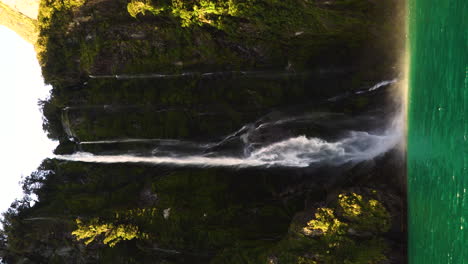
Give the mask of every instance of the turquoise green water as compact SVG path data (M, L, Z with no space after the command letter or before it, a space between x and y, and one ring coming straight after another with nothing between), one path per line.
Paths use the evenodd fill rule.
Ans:
M463 264L468 263L468 147L468 77L468 0L410 0L409 13L410 67L408 133L408 189L409 211L409 263L414 264L442 264L446 263Z

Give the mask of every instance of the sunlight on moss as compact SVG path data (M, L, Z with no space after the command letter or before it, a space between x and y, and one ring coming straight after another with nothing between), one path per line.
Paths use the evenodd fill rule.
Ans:
M85 4L86 0L65 0L61 1L51 1L46 4L41 4L39 11L39 18L43 18L50 19L55 12L55 11L62 10L69 10L75 8L77 8Z
M314 231L319 231L318 235L319 234L329 235L332 234L339 234L343 233L344 227L345 229L347 225L336 218L333 209L327 208L318 208L315 214L315 219L308 222L307 226L303 228L304 234L309 235L314 234Z
M270 27L273 30L283 29L294 30L299 30L305 28L312 31L327 31L330 33L345 25L359 23L359 18L349 16L345 13L328 10L324 8L304 2L300 5L294 1L274 1L252 0L247 1L231 0L225 1L203 0L186 1L182 0L172 0L170 3L150 0L132 0L127 6L128 12L131 16L136 18L138 14L146 15L148 13L155 15L171 15L179 19L182 27L210 25L218 29L231 31L236 29L231 28L234 24L241 25L238 19L254 22L250 25L259 31L263 31ZM333 24L328 21L334 20Z
M362 211L362 196L354 193L349 194L351 195L347 195L341 194L338 196L339 198L338 202L340 207L342 208L344 212L343 215L346 217L355 217L361 215Z
M338 195L337 200L328 207L321 207L316 209L312 219L307 222L305 226L298 229L294 227L297 223L292 223L291 235L279 243L275 252L269 253L278 259L278 263L310 264L321 263L333 263L358 264L381 263L387 259L385 253L389 246L382 235L390 228L390 214L380 201L372 198L379 194L372 192L371 197L351 192Z
M94 241L98 236L103 235L103 243L113 248L115 245L123 240L131 240L137 238L144 238L148 235L139 232L138 227L131 225L119 225L115 226L113 223L107 224L100 224L98 219L96 218L85 224L79 219L76 220L77 226L79 228L71 233L79 240L84 240L85 245L87 245Z
M206 0L201 0L193 2L188 2L180 0L174 0L169 4L164 4L154 3L149 0L132 0L127 6L127 10L132 17L136 18L138 14L144 15L148 12L154 15L158 15L164 11L167 11L176 17L181 18L181 27L187 27L193 25L211 24L216 26L216 21L218 21L219 16L225 15L229 15L233 16L238 13L238 5L231 0L226 2L217 2Z
M348 194L340 194L338 197L337 209L325 208L318 208L315 214L315 219L308 222L307 226L302 229L305 235L324 235L326 238L334 235L346 233L348 228L352 230L365 232L380 233L388 231L390 227L390 215L383 205L378 201L374 199L364 199L363 196L355 193ZM336 216L342 216L343 220Z
M338 198L338 208L342 213L343 217L355 223L353 227L357 230L363 230L375 233L386 232L390 227L390 215L383 205L378 201L374 199L364 199L362 196L355 193L353 193L346 195L341 193Z
M151 14L156 15L160 13L166 9L164 7L160 8L156 8L152 5L150 1L146 0L145 1L137 0L132 0L127 6L127 10L130 15L135 18L136 18L138 14L141 14L145 15L147 11L148 12L153 13Z

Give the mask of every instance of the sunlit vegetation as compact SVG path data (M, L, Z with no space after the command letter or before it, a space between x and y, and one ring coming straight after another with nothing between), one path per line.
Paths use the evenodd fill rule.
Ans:
M136 1L131 1L127 6L128 11L131 16L135 18L139 14L143 14L143 15L147 12L149 12L155 15L157 15L166 9L164 7L160 8L156 8L148 1L140 1L134 0Z
M0 236L0 254L9 264L24 258L47 263L67 263L78 258L95 263L128 263L129 258L136 263L157 263L188 255L192 263L233 263L267 263L273 259L286 264L293 263L358 264L379 263L385 260L388 248L385 235L389 228L391 215L376 191L352 192L343 192L327 204L304 212L304 221L299 221L297 212L303 209L303 195L292 196L290 200L276 200L274 193L281 185L288 184L283 172L279 171L275 174L260 171L242 172L217 169L182 169L169 172L163 166L155 172L154 168L142 165L103 165L75 163L46 160L41 167L41 171L28 176L24 182L24 193L37 195L38 202L31 207L29 196L15 203L4 216L2 232Z
M53 84L57 84L57 75L53 76L50 74L66 75L66 74L75 76L76 68L75 63L72 59L73 56L70 49L71 40L66 37L73 26L72 22L73 18L73 11L81 6L86 2L83 0L72 0L58 1L54 0L48 1L44 0L40 4L38 19L38 24L39 36L35 46L39 62L42 68L42 72L47 82ZM75 78L71 76L66 77L64 76L59 79Z
M390 227L390 215L386 208L376 199L355 193L343 193L338 196L335 204L331 207L321 207L316 209L314 217L303 227L293 225L290 237L280 242L277 248L278 252L274 252L270 255L279 260L279 263L293 263L297 264L310 263L337 263L356 264L379 263L386 260L385 253L389 248L382 236Z
M366 199L361 195L354 193L348 195L344 194L339 194L338 201L339 209L344 218L352 222L357 222L360 224L350 227L357 231L363 230L374 233L382 233L388 231L390 227L390 216L388 212L382 204L382 203L375 199Z
M374 199L364 199L363 196L355 193L348 194L350 195L342 194L338 195L338 206L336 211L330 208L318 208L315 214L315 219L311 220L303 230L306 235L311 235L315 232L319 232L319 234L323 234L325 238L330 237L332 241L336 235L342 235L351 230L351 232L367 232L380 233L388 231L390 224L389 222L390 218L389 214L380 202ZM337 212L346 221L344 222L336 217ZM348 224L345 222L351 222Z
M98 239L104 244L113 247L123 240L142 239L149 239L149 234L141 232L136 224L117 224L120 222L138 222L137 219L146 218L150 219L156 217L157 210L154 208L136 208L115 214L111 222L102 222L99 218L95 218L85 221L81 219L76 219L77 229L71 232L78 240L82 240L86 246Z
M346 235L347 224L337 219L334 213L333 209L327 208L318 208L315 214L315 219L311 220L303 230L304 234L309 235L313 235L315 231L319 235L323 235L324 239L328 242L330 247L334 247L337 246L341 236Z
M353 50L358 50L361 43L369 38L369 33L378 25L371 20L379 12L369 4L363 4L358 1L335 1L331 7L310 2L297 0L277 1L264 0L246 1L165 1L135 0L130 2L124 1L43 1L40 8L39 19L40 36L37 47L46 82L54 83L56 87L73 85L87 74L101 74L147 72L159 71L168 72L197 66L222 68L285 67L291 62L297 70L309 66L317 66L319 60L328 64L344 58ZM338 45L341 46L339 53L329 51Z
M223 1L199 0L190 2L178 0L168 1L134 0L127 5L129 14L136 18L140 14L145 15L147 12L153 15L173 16L179 19L182 27L209 25L221 30L233 30L228 28L234 26L232 23L237 24L235 19L255 19L258 26L263 25L273 26L273 24L280 23L282 19L288 19L288 27L300 29L301 23L305 23L300 15L305 15L309 13L300 11L308 7L313 11L313 6L309 5L305 2L293 4L293 1L263 1L259 0L253 1L239 1L235 0ZM266 10L269 8L282 8L282 14L273 17L271 11ZM255 14L264 16L261 18L255 18ZM326 16L325 8L321 15ZM257 31L262 31L260 26ZM313 23L308 26L314 26Z
M94 241L98 236L103 235L103 243L111 247L113 247L118 243L123 240L131 240L137 238L145 238L149 235L139 232L138 227L131 225L126 225L122 224L118 225L115 225L111 223L99 223L99 219L95 218L84 224L79 218L76 221L78 228L71 233L79 240L85 240L83 244L87 245Z
M151 167L121 165L104 166L89 164L69 163L50 160L43 163L41 169L49 173L32 175L24 182L27 193L38 195L38 202L31 208L27 198L20 202L5 215L2 237L8 245L0 243L0 255L11 263L23 258L34 258L50 264L54 258L59 263L68 263L74 259L83 258L88 262L123 263L131 259L137 263L153 263L179 252L190 255L191 263L205 263L221 251L229 257L245 246L265 247L262 238L274 239L287 230L289 223L288 208L294 208L294 203L287 206L278 201L272 202L269 190L272 186L266 175L258 174L239 183L237 173L223 170L184 170L171 172L170 177L164 177L164 169L158 174ZM168 255L161 254L161 250L166 250Z

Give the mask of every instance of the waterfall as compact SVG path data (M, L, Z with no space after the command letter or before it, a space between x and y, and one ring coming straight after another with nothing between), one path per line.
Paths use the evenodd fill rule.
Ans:
M168 79L190 77L208 78L217 77L226 77L231 76L244 77L267 78L271 78L275 79L280 78L291 76L298 76L310 74L307 72L301 72L299 73L291 71L220 71L218 72L185 72L174 74L153 73L143 74L125 74L103 75L87 75L91 79L115 79L119 80L140 79Z
M179 166L214 167L224 166L229 167L272 167L276 166L289 167L306 167L316 164L341 165L347 163L357 163L375 158L394 148L403 138L403 126L402 115L398 114L390 124L388 128L380 132L352 131L348 132L346 136L336 141L327 141L319 138L302 136L294 137L254 149L243 156L227 156L189 155L182 155L175 153L165 156L140 156L127 154L117 155L95 155L84 152L78 152L71 155L56 155L57 159L73 161L99 163L132 163L165 164ZM244 127L226 138L230 138L247 129Z
M330 118L333 114L320 113L281 117L280 119L270 120L264 117L252 123L247 124L238 130L226 136L218 142L201 143L171 139L122 139L95 141L76 143L81 145L127 143L154 143L155 147L150 156L125 153L113 155L100 155L84 152L79 152L69 155L56 155L57 159L82 162L105 163L131 163L164 164L179 166L214 167L224 166L229 167L272 167L276 166L289 167L306 167L314 165L326 165L337 166L347 163L357 163L375 158L387 152L403 141L404 127L404 117L403 112L396 114L385 129L376 131L368 131L350 130L339 138L334 140L327 140L323 138L300 135L280 139L275 142L251 142L251 136L255 137L255 133L261 133L261 129L267 129L296 122L314 124L314 119L324 115ZM236 154L219 153L217 150L232 140L238 140L244 150ZM353 95L358 95L370 92L397 82L396 78L379 82L369 88L357 91ZM62 122L67 123L67 107L63 113ZM73 135L67 124L63 125L69 136ZM354 117L357 121L368 118L369 116ZM372 120L376 116L370 116Z

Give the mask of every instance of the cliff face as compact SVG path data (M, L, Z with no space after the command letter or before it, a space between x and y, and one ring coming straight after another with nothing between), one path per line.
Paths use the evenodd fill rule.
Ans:
M0 0L0 2L8 6L12 9L23 14L24 15L32 19L37 19L39 7L40 0Z
M35 44L37 37L37 22L36 20L24 15L21 13L0 2L0 24L9 28L14 31L24 39L30 43Z
M299 71L305 69L332 67L337 64L350 68L360 60L359 55L364 53L368 54L370 49L361 48L372 37L378 37L371 32L383 32L376 21L380 13L371 4L357 5L358 0L340 2L339 6L325 7L316 5L314 1L291 0L279 1L262 0L244 1L211 1L155 1L99 0L69 0L65 1L52 1L41 6L38 25L40 33L37 49L45 80L57 87L70 87L80 83L90 75L126 74L159 72L170 73L196 70L201 71L268 69L285 69Z
M24 39L30 43L35 44L37 37L37 22L38 1L29 0L23 1L0 0L0 24L9 28L14 31ZM13 5L15 2L21 2L23 5L17 5L15 9ZM37 2L37 4L33 7L33 2ZM12 6L5 4L11 2ZM27 5L28 2L32 5ZM22 7L24 4L24 8Z

